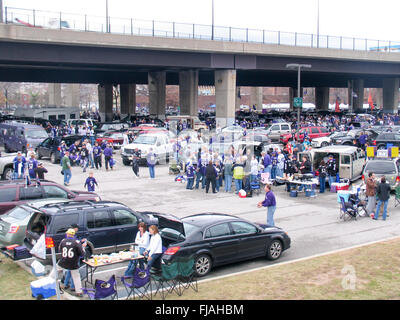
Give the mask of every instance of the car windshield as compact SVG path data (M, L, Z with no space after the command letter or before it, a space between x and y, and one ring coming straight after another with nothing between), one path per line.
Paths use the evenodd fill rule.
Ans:
M30 215L30 212L20 207L16 207L16 208L10 211L7 215L9 217L11 217L17 220L22 220L26 218L26 217Z
M376 174L395 174L396 172L396 167L394 163L395 162L387 161L369 161L366 166L365 171L368 172L373 172Z
M45 130L35 129L37 130L33 129L35 130L28 130L25 132L26 138L37 139L43 139L48 138L48 135Z
M135 140L133 143L138 144L145 144L154 145L156 143L157 137L151 136L139 135Z

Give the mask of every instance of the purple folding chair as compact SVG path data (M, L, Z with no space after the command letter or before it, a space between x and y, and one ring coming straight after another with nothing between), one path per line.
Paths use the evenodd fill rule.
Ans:
M112 275L108 281L105 281L97 279L95 280L95 284L94 289L88 288L82 288L84 294L87 294L91 300L97 300L104 299L110 297L111 300L118 299L118 294L116 288L116 282L115 275Z
M142 269L137 266L132 276L122 276L121 281L125 287L127 294L127 300L132 295L134 298L135 294L141 299L144 298L151 300L151 291L150 274L147 268Z

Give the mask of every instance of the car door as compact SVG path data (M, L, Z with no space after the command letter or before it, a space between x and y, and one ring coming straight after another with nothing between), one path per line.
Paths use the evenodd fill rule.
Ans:
M17 187L14 187L10 188L1 188L0 191L0 214L2 214L15 207L17 204L16 199L17 201Z
M72 224L78 224L79 226L79 214L75 212L74 213L64 214L59 214L52 216L51 221L51 226L47 232L47 233L51 234L55 244L56 252L58 252L58 248L60 243L65 237L65 232L69 229Z
M235 221L230 223L234 234L238 236L239 240L237 257L240 259L246 259L254 257L262 256L266 254L266 244L267 242L266 235L260 231L257 227L251 224L244 221Z
M319 128L314 127L310 129L312 130L310 131L309 132L309 136L311 139L318 138L320 136L320 132Z
M120 209L115 209L111 210L115 223L118 232L117 237L116 247L117 251L127 249L130 244L134 243L135 238L138 230L137 226L138 222L138 217L132 212L128 210L123 208L118 208Z
M106 209L95 209L97 210L88 211L84 216L87 221L83 224L86 226L86 230L84 236L86 238L92 243L97 253L115 252L118 234L118 228L115 226L113 218L110 211Z
M228 222L224 223L220 223L209 227L205 232L204 237L211 252L214 260L214 265L218 265L232 262L237 260L237 256L239 244L239 237L233 233Z
M279 141L280 137L280 126L279 124L275 124L271 126L269 137L271 140L271 142L275 142Z
M43 142L38 145L38 153L43 157L50 157L50 152L51 146L53 142L54 139L49 137L50 138L45 139Z

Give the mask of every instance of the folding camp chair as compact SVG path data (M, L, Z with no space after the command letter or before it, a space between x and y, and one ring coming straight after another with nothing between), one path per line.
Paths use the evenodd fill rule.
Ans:
M259 195L261 191L260 180L257 175L257 177L252 181L251 180L250 186L252 191L257 191L257 195Z
M147 268L141 269L138 267L136 267L133 276L122 276L121 281L125 287L128 295L126 299L128 299L132 295L134 299L136 295L140 299L145 298L151 301L151 293L150 274Z
M345 221L350 220L354 218L356 221L357 217L357 212L353 207L352 205L346 205L345 201L343 197L340 197L341 202L340 211L340 219L342 219Z
M395 203L395 207L398 207L396 206L400 205L400 184L398 184L395 188L395 195L394 199Z
M113 300L118 298L118 294L116 288L116 282L115 275L112 275L108 281L105 281L97 279L95 281L94 289L88 288L82 288L84 294L87 294L91 300L98 300L108 298L108 297Z
M190 258L188 259L179 259L178 262L178 272L179 274L177 278L179 282L179 286L180 294L178 295L182 295L184 290L187 289L191 288L195 291L198 292L198 286L197 279L194 268L195 263L194 258Z
M161 270L155 270L153 267L150 271L151 278L154 282L156 287L156 292L152 295L156 296L158 292L163 300L164 300L167 294L171 293L175 291L179 295L181 295L179 288L179 281L177 278L179 274L178 271L178 262L173 262L169 264L161 263Z

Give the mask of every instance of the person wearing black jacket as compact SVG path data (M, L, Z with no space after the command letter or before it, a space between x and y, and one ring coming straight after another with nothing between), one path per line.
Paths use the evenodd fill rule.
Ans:
M212 191L213 193L217 193L216 190L216 181L217 173L215 168L213 165L212 161L209 161L208 165L207 165L205 173L206 183L206 193L208 193L210 185L211 182L212 187Z
M85 172L89 165L89 152L87 148L86 149L86 144L83 144L81 149L80 152L81 164L83 167L83 172Z
M44 174L45 173L49 172L48 171L45 167L44 169L43 163L39 162L41 163L39 163L37 168L35 168L36 175L39 180L43 180L45 179Z
M312 172L311 163L308 159L308 157L304 155L302 160L303 160L300 165L299 169L301 173L301 174L305 174L310 173ZM303 190L303 188L306 190L308 186L301 184L298 190L299 192Z
M328 177L329 187L331 187L332 183L336 181L336 176L338 171L337 168L336 160L334 158L332 154L329 155L329 159L327 162L327 169Z
M294 159L292 154L288 154L284 161L284 171L286 179L287 179L292 176L293 176L293 174L297 172L298 162ZM286 187L287 192L290 192L291 190L291 184L292 183L288 182L286 184L287 189Z
M381 179L381 183L378 185L377 189L377 193L378 201L375 213L375 215L370 214L372 215L370 216L375 220L377 220L379 216L380 208L383 202L384 207L382 217L383 220L386 220L387 215L387 211L388 201L390 197L390 193L391 189L389 183L386 182L386 177L382 175Z

